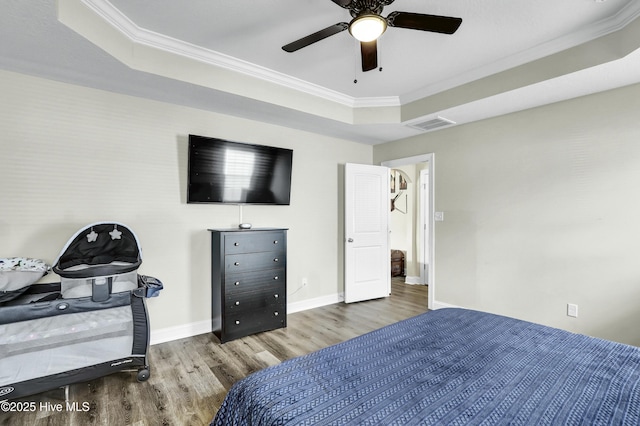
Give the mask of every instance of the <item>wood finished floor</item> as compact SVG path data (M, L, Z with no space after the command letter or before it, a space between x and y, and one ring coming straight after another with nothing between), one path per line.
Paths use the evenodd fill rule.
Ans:
M393 278L392 283L392 295L388 298L350 304L340 303L288 315L288 328L250 336L221 345L216 337L209 333L153 346L148 350L151 375L148 381L140 383L136 381L134 372L120 372L86 383L69 386L69 402L75 402L81 409L85 403L90 408L86 411L64 411L40 410L41 403L64 404L64 391L57 390L21 399L21 401L36 402L38 408L35 412L9 413L0 412L0 425L52 425L137 425L209 425L231 385L251 373L290 358L308 353L424 312L427 305L427 286L404 285L401 279Z

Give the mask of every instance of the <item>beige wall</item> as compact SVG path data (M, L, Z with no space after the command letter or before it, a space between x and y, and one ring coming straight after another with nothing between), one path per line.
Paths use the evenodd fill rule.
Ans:
M435 153L435 210L445 212L445 222L435 222L435 297L437 302L504 314L599 337L640 345L640 152L640 84L620 89L376 146L374 152L374 163L426 153ZM579 318L566 317L566 303L579 304Z
M0 88L4 98L0 105L0 180L3 194L0 203L0 256L31 256L53 261L69 237L80 227L93 221L114 220L130 225L142 242L144 261L140 272L159 277L167 286L159 298L148 300L153 332L209 321L209 227L234 227L238 221L237 206L185 204L186 138L189 133L294 148L294 175L291 206L244 207L244 219L256 225L289 227L289 302L298 303L342 292L342 163L369 163L435 152L435 210L445 212L445 222L436 222L436 301L505 314L592 335L638 345L640 316L640 180L640 85L448 129L397 142L371 147L257 122L0 71ZM566 302L579 304L579 318L566 317ZM310 286L297 290L301 277L308 278Z
M243 218L257 227L289 227L288 291L290 303L337 295L342 289L342 164L348 162L372 164L372 147L243 119L0 71L0 181L2 185L0 208L0 257L23 256L40 258L53 262L68 239L81 227L92 222L113 220L127 224L140 237L143 253L142 273L158 277L166 286L160 297L148 300L152 331L164 330L196 323L206 326L210 313L210 238L207 228L238 226L238 206L186 204L187 137L190 133L294 149L292 200L290 206L244 206ZM296 292L303 276L310 284ZM49 276L48 281L57 281L57 276Z

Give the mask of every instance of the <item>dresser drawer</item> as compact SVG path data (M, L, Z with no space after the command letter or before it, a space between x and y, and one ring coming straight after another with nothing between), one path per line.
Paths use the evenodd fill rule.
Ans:
M225 236L224 244L226 254L252 253L256 252L273 251L278 251L282 252L284 249L285 241L284 232L280 231L274 231L272 232L246 233L238 232Z
M281 265L285 265L285 253L282 249L278 251L264 252L241 254L227 255L224 260L225 264L225 272L228 274L232 274L247 271L278 268Z
M281 267L276 269L251 271L247 272L228 274L225 277L225 293L230 294L234 294L240 292L267 291L271 291L270 287L286 287L286 282L285 269Z
M228 314L236 312L242 312L258 310L264 310L273 305L282 306L286 303L286 290L284 285L280 285L272 288L267 291L228 293L225 297L225 312ZM284 312L284 309L280 309Z
M275 304L266 309L261 311L230 313L226 314L225 322L223 326L226 338L230 340L251 334L283 327L286 327L286 313L284 307L279 307Z

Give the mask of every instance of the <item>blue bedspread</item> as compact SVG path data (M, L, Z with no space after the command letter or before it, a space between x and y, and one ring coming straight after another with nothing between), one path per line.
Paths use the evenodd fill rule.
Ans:
M480 425L640 425L640 348L593 338L510 318L462 309L443 309L423 314L347 341L257 372L236 383L229 392L211 425Z

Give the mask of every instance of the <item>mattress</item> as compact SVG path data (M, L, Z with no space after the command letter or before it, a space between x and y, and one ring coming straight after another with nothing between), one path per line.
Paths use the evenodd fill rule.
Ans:
M133 320L131 307L126 306L29 320L0 325L0 387L8 385L120 359L131 355L133 343Z
M344 342L254 373L232 386L210 425L479 425L483 424L500 425L640 425L640 348L590 337L511 318L469 310L450 308L428 312Z

